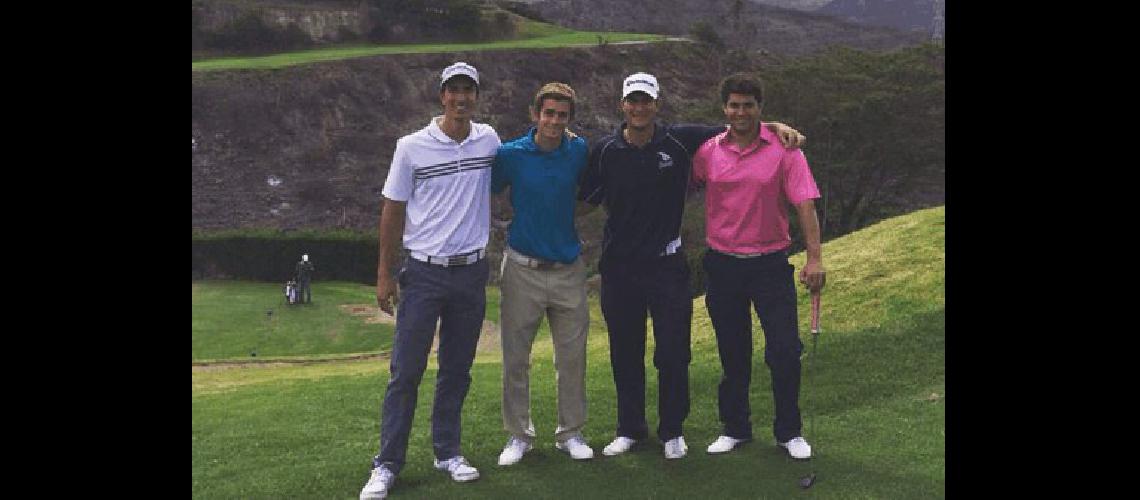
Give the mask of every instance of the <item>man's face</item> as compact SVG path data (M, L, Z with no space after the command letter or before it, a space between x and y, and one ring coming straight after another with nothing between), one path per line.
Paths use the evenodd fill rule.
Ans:
M724 113L734 134L756 134L760 121L760 106L755 97L747 94L730 93L727 101L724 106Z
M445 83L441 92L441 103L444 109L444 115L446 119L469 121L473 114L477 99L477 94L475 82L466 76L458 76L450 79Z
M621 101L621 108L625 116L625 120L628 127L635 129L641 129L650 126L653 122L658 110L658 101L654 99L646 93L637 91L630 94Z
M536 139L543 138L550 140L560 140L567 126L570 116L571 105L569 101L558 100L547 98L542 101L540 109L535 111L534 118L537 130L537 135Z

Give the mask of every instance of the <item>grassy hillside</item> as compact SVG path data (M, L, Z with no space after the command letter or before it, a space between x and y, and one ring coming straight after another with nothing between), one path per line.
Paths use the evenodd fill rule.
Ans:
M405 468L392 493L393 498L504 498L508 497L673 498L689 497L784 498L805 494L795 484L800 476L815 470L819 480L808 494L815 498L945 498L945 251L945 209L940 207L893 218L827 243L823 252L830 279L823 297L822 329L818 350L812 354L807 325L807 295L801 292L801 334L809 348L801 400L807 435L817 456L808 463L789 460L770 441L772 405L768 372L762 361L762 338L758 324L751 403L757 440L726 456L708 456L703 450L719 433L715 395L720 373L711 326L701 297L695 300L691 385L692 407L684 432L691 450L684 460L665 462L658 443L649 441L625 456L601 457L600 450L612 437L616 415L605 328L595 300L593 304L588 367L589 418L585 434L599 457L587 462L573 462L553 449L555 398L550 341L541 334L535 347L532 370L532 413L539 437L535 450L514 467L502 468L494 464L505 438L500 419L501 368L497 352L480 353L472 373L473 381L464 411L464 453L484 474L475 484L456 484L432 469L429 422L434 366L425 374ZM356 498L378 444L379 409L388 375L387 362L370 360L317 365L193 371L192 381L192 495L196 498ZM656 377L653 368L647 370L649 426L656 426ZM800 268L805 257L798 253L792 260Z

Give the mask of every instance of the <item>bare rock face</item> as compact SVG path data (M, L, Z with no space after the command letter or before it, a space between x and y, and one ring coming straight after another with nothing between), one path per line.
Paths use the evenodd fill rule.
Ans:
M363 35L367 28L367 15L359 0L321 0L302 2L287 0L252 0L246 1L224 0L193 0L192 7L195 23L203 33L217 33L244 16L251 15L260 19L266 26L280 28L295 26L316 43L341 42L346 35L357 37Z
M829 3L832 0L749 0L755 3L763 4L781 8L805 11L813 11Z
M504 141L517 137L529 127L527 108L537 88L551 80L569 83L581 97L571 128L591 141L614 129L622 121L618 106L620 81L633 71L653 71L663 86L661 118L668 121L711 102L718 80L733 71L760 70L785 56L765 49L734 52L731 57L712 57L689 42L640 45L607 45L568 49L493 51L378 56L295 66L282 69L192 72L192 224L195 229L259 227L274 228L348 228L373 232L377 226L381 192L397 139L425 126L440 110L438 91L439 70L457 60L467 61L479 68L482 83L476 120L494 126ZM895 32L891 47L906 45L914 41Z
M944 27L943 13L944 9L944 0L834 0L820 8L817 12L856 23L878 26L884 26L906 31L916 31L934 35L940 35Z
M247 227L291 228L340 227L372 231L378 222L380 195L397 139L424 126L441 112L438 93L439 71L454 61L463 60L479 68L482 83L476 121L492 124L505 142L522 134L530 124L526 109L538 87L549 81L567 82L581 95L572 129L592 140L615 128L622 121L617 107L621 78L635 71L654 70L664 86L662 117L668 120L695 100L710 99L720 76L715 62L695 56L689 44L573 49L386 56L305 65L270 71L195 72L192 76L192 225L204 229Z
M920 42L926 37L921 34L903 32L892 28L862 24L804 9L781 8L765 1L646 0L630 0L617 2L610 0L542 0L530 4L530 8L551 22L581 30L605 30L688 35L696 22L704 22L712 26L731 48L760 49L779 54L800 55L811 53L832 45L843 45L870 50L883 50Z

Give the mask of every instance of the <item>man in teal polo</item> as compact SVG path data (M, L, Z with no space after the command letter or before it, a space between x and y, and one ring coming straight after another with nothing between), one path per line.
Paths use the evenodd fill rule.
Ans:
M567 125L574 113L575 92L568 84L553 82L540 87L529 110L535 125L520 137L504 144L499 148L492 170L492 187L496 205L513 211L501 271L501 301L500 305L503 361L502 416L509 438L497 462L502 466L514 465L534 446L536 432L530 417L529 376L531 350L541 319L546 316L550 326L557 376L557 427L555 431L555 447L576 460L591 459L594 454L581 433L586 419L585 373L589 310L586 294L586 268L581 256L581 245L574 224L576 197L579 176L586 164L588 149L585 140L568 132Z

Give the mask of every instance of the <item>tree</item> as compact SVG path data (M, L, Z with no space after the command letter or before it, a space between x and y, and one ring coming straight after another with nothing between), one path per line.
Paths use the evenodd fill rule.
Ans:
M724 50L725 44L723 40L709 22L704 20L700 20L693 23L690 28L690 33L697 42L704 44L719 52Z
M945 165L945 89L943 52L937 47L923 46L885 54L876 54L850 49L835 49L819 57L801 61L779 71L770 77L767 119L773 119L773 113L783 116L812 139L806 151L818 184L829 191L827 233L832 236L845 234L882 218L911 210L922 201L919 196L937 196L944 185Z

